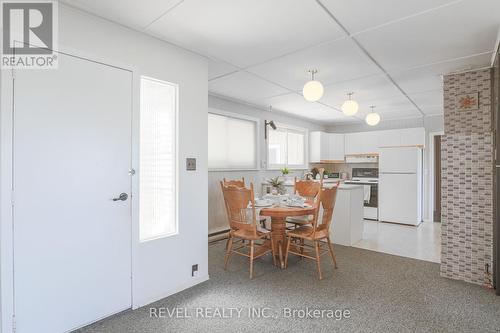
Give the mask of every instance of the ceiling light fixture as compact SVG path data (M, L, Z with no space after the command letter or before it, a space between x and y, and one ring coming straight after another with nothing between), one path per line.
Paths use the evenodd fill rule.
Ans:
M366 115L365 119L366 123L370 126L376 126L378 123L379 125L380 119L381 119L379 114L375 112L374 111L375 106L370 106L371 110L371 112L370 113Z
M314 102L319 100L323 95L324 91L323 85L318 81L316 81L314 77L315 75L318 71L316 70L308 70L308 73L312 73L311 74L312 79L305 84L303 88L303 95L306 100L310 102Z
M343 112L346 116L354 116L358 111L359 107L358 103L354 100L352 100L352 98L353 92L351 92L347 94L348 96L348 100L347 100L342 104L341 108Z

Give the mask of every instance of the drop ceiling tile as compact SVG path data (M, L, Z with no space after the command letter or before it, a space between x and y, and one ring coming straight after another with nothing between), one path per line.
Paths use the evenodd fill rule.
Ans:
M391 74L396 83L407 93L416 93L431 90L440 90L443 88L442 77L439 73L434 73L428 69L400 72L396 74Z
M390 111L383 113L380 114L381 118L381 123L385 121L392 120L404 119L413 118L420 118L421 114L413 112L411 111L413 110L398 110L396 111Z
M409 96L422 110L423 108L438 107L443 108L443 90L434 90L432 91L424 92L409 94Z
M234 72L238 70L238 68L227 63L210 59L208 61L208 76L209 80Z
M242 100L248 102L281 94L289 93L289 91L259 78L254 75L244 72L238 72L213 80L209 82L209 91L218 94Z
M354 92L353 99L357 101L361 108L367 108L371 105L373 105L373 101L378 101L382 99L389 99L403 96L401 92L389 81L385 75L378 75L330 85L325 86L325 93L321 101L329 105L340 108L343 103L347 98L347 93Z
M63 0L63 2L85 10L96 15L133 28L140 29L144 28L154 20L158 18L162 14L177 5L182 0L148 0L144 1L124 0Z
M500 22L500 0L470 0L461 2L434 11L357 35L356 38L385 69L390 71L408 69L412 67L434 63L457 58L492 51L494 47Z
M421 109L426 116L435 115L443 115L444 111L443 106L423 106L425 107L421 107Z
M389 73L391 76L406 93L414 93L432 90L442 90L442 75L457 71L468 70L478 68L486 67L490 65L492 53L487 53L481 55L459 59L453 61L445 62L423 67L417 68L410 70Z
M248 70L294 90L301 90L303 86L310 78L309 69L317 69L316 78L326 85L353 79L374 74L380 73L380 70L362 53L357 45L350 39L347 38L327 43L295 53L255 66L249 68Z
M320 104L321 103L307 102L300 94L294 93L284 95L270 98L258 101L258 104L267 106L272 105L273 109L294 115L299 117L306 118L316 121L331 121L350 117L346 117L340 112L330 107Z
M414 116L416 117L421 115L419 111L407 98L402 95L401 96L389 98L378 98L370 101L370 105L366 105L360 106L359 116L364 118L367 114L371 112L371 105L375 106L374 111L387 118L388 117L400 116L405 117L410 116Z
M446 4L456 2L456 0L424 0L412 1L390 0L351 0L347 1L343 0L320 0L349 31L351 34L368 28L373 27L395 20L422 12Z
M200 53L218 58L240 67L244 67L261 62L280 55L322 42L343 37L344 33L332 19L317 5L313 1L292 0L255 1L251 0L190 0L184 2L150 26L149 31L169 41Z

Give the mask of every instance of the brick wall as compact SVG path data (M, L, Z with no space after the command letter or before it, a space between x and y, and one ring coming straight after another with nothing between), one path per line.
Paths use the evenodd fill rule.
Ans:
M492 120L491 91L491 71L488 69L449 75L444 77L444 135L442 141L442 240L441 276L481 284L485 283L485 265L488 264L492 273L493 239L493 180L494 174ZM456 109L457 95L479 91L479 110L465 111Z

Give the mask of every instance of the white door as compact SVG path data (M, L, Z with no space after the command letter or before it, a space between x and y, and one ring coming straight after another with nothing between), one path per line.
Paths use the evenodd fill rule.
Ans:
M131 180L128 173L131 162L131 102L132 72L66 55L59 54L59 68L54 70L20 70L16 72L14 103L14 267L14 308L18 333L37 332L64 332L131 307ZM123 201L112 201L123 192L130 197Z

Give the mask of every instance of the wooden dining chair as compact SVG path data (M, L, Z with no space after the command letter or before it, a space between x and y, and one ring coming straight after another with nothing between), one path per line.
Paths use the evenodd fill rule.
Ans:
M226 252L224 262L224 267L225 271L232 253L248 257L250 262L250 279L253 279L253 264L254 260L270 252L272 252L274 266L276 262L274 247L271 237L271 233L267 230L259 228L256 222L257 220L254 198L253 182L250 184L250 188L240 187L232 185L227 186L221 181L220 183L224 198L227 215L230 227L229 239L226 248ZM243 248L247 252L240 252ZM248 209L251 213L248 218ZM239 247L233 248L236 244Z
M338 268L335 255L329 236L329 230L333 214L339 182L337 185L331 188L325 188L321 190L316 208L319 213L320 205L323 210L322 219L321 223L318 223L318 212L311 226L303 226L288 232L287 235L288 240L285 255L285 267L287 266L289 253L294 254L301 257L315 260L317 264L317 269L320 281L323 278L321 268L321 255L329 252L333 262L334 268ZM315 255L306 252L306 249L314 249ZM292 240L298 240L295 245L291 249L291 244ZM313 243L308 245L306 241ZM322 247L327 246L326 250Z
M225 186L229 186L232 185L238 187L245 187L245 178L243 177L240 179L228 180L225 178L223 178L223 183ZM265 217L260 217L259 215L258 220L262 228L267 229L266 222L267 222L267 218Z
M323 185L322 172L320 181L308 180L297 180L297 177L295 177L294 186L294 193L303 197L308 201L313 202L317 201L318 196ZM287 217L286 222L294 226L288 230L294 229L298 227L311 224L315 216L300 216L296 217Z
M238 187L245 187L245 178L243 177L240 179L228 180L225 178L223 178L223 183L225 186L229 186L232 185Z

